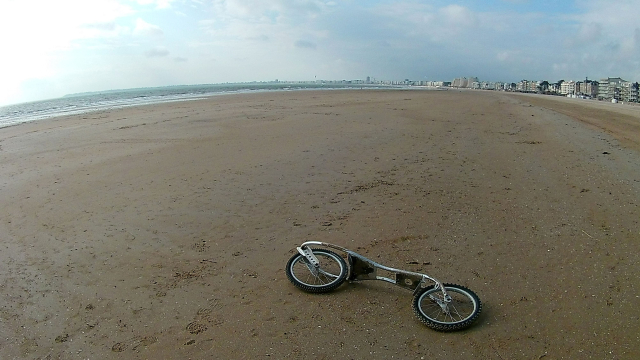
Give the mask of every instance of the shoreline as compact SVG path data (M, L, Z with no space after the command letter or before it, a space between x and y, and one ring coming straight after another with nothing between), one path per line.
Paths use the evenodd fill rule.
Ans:
M636 145L640 132L620 134L611 117L632 121L635 115L594 109L493 92L351 90L347 91L299 91L244 94L107 111L29 123L0 130L0 235L0 304L0 358L113 358L253 358L267 356L278 358L415 358L431 355L459 358L572 358L576 356L631 358L640 352L638 319L633 316L640 290L636 274L640 271L640 162ZM444 282L464 285L479 295L484 309L476 325L463 332L444 334L429 330L413 317L410 292L382 283L346 283L330 294L316 296L299 291L289 283L283 269L295 246L307 240L327 241L350 248L383 264L428 274Z
M479 90L460 88L447 88L427 86L419 86L399 87L395 86L367 85L367 88L352 86L345 88L300 88L292 90L288 88L263 90L250 89L214 92L202 94L192 94L186 97L181 97L173 99L152 100L147 102L118 105L105 105L101 107L85 109L51 115L25 120L19 120L7 125L0 125L0 129L11 127L35 121L52 120L77 115L83 115L103 111L115 111L132 107L161 105L166 103L205 100L216 96L249 94L267 92L312 91L343 91L356 90L373 91L380 90L387 91L391 90L440 91L468 91L487 92L487 90ZM632 116L637 116L640 112L640 105L632 103L612 103L590 99L566 98L568 97L514 92L499 92L497 93L518 96L525 96L554 101L585 101L579 105L601 108L611 106L608 110L618 112L628 110L635 111ZM25 103L5 105L4 107L12 107L45 102L55 101L91 95L126 93L139 90L172 88L170 87L161 87L159 88L149 88L114 90L102 92L95 92L67 95L60 98L49 99Z
M291 86L283 83L279 85L275 84L253 84L253 86L234 84L179 86L115 90L77 94L56 98L30 102L0 106L0 129L29 122L78 115L88 114L98 111L111 111L131 107L153 105L174 102L200 100L223 95L232 95L280 91L319 91L342 90L362 90L365 86L369 90L378 89L385 90L398 88L394 86L370 85L362 85L356 86L348 85L328 87L309 84L301 84L297 86ZM13 115L27 111L28 114L21 114L17 120L4 113L8 108L14 108ZM179 89L189 88L193 92L186 92ZM43 104L52 104L47 107ZM37 108L38 103L41 107ZM30 108L36 106L36 109Z

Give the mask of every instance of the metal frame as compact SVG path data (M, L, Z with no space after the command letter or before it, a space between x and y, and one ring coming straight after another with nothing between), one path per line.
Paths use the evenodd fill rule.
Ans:
M319 267L319 262L309 246L320 246L335 249L343 252L347 254L349 273L348 279L351 281L370 280L379 280L394 284L402 288L413 291L414 295L430 281L435 284L435 289L440 289L443 294L445 303L451 302L451 298L440 281L425 274L398 269L382 265L355 252L340 246L328 243L316 241L308 241L297 247L297 251L308 260L307 266L314 276L323 271ZM395 275L395 279L382 276L378 276L377 271L379 269L390 272ZM442 306L447 304L439 304Z

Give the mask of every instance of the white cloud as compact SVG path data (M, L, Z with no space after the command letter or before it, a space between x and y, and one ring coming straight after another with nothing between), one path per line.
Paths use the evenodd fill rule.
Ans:
M135 27L133 31L133 35L144 36L163 36L163 31L159 26L151 24L146 22L141 18L137 18Z
M96 35L96 33L87 31L93 24L95 30L101 26L103 31L110 27L115 27L114 20L133 13L132 9L113 0L96 0L91 2L78 0L48 1L20 0L22 1L12 1L7 4L3 4L0 14L0 32L11 36L3 36L4 45L22 50L33 47L36 43L43 49L48 50L65 49L73 40L81 39Z
M597 42L602 38L603 28L601 24L593 22L587 23L582 23L576 37L579 41L583 43L593 43Z
M640 38L637 42L634 35L640 33L640 25L637 21L640 17L640 7L636 0L584 0L574 4L580 9L580 13L566 17L567 21L576 25L567 27L562 35L565 39L564 43L570 47L565 54L560 48L565 63L571 63L573 69L579 69L583 73L588 71L600 77L613 76L620 76L636 82L640 76Z
M449 29L454 29L455 27L462 28L466 28L476 26L478 22L477 15L467 8L459 5L448 5L438 10L438 14L442 17L444 24L448 25Z
M387 28L397 32L395 41L401 42L418 38L432 42L449 43L470 33L476 33L480 27L484 27L488 24L488 28L495 27L488 17L492 14L478 14L466 7L459 5L447 5L440 7L434 5L408 1L399 4L393 3L385 3L373 7L368 11L370 15L375 17L375 22L364 26L378 26L382 24ZM482 17L486 21L481 21Z
M243 0L213 0L211 18L200 22L201 27L208 33L218 39L227 40L265 39L265 36L275 41L283 41L283 43L291 43L291 36L288 32L311 28L306 25L312 19L328 11L330 7L322 1L312 0L283 0L265 1Z
M591 45L601 42L613 42L620 43L626 39L633 36L633 30L639 27L638 19L640 18L640 8L637 1L622 0L618 0L614 2L599 0L584 0L575 4L580 7L582 13L567 18L578 25L578 36L583 40L587 41Z
M244 0L213 0L215 13L223 13L231 17L249 19L273 19L279 17L287 18L294 17L304 17L318 15L328 6L325 2L316 0L276 0L266 1Z
M102 36L106 33L119 30L112 23L117 18L131 14L133 9L114 0L95 0L89 1L77 0L44 1L34 0L2 2L0 9L0 33L3 50L3 55L0 59L0 68L4 69L2 77L3 84L0 88L0 103L21 99L21 83L29 79L39 79L53 76L56 72L56 61L59 52L73 48L73 41Z
M172 3L176 0L135 0L138 4L143 5L154 5L158 9L166 9L171 8L171 3Z

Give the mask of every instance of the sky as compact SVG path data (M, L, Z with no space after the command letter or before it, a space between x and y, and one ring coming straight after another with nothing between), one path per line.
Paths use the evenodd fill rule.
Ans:
M0 105L54 98L73 93L156 86L280 80L352 80L356 79L452 81L456 77L476 77L483 81L516 82L522 80L575 80L620 77L629 81L640 81L640 2L636 0L423 0L88 0L0 0Z

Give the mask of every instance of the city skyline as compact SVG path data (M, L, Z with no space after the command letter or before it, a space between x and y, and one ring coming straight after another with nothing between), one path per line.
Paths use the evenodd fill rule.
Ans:
M259 81L275 79L345 79L352 77L363 79L374 74L381 79L453 79L461 74L473 74L479 78L514 83L522 79L582 79L585 75L597 79L612 75L628 79L640 79L640 9L633 0L589 0L560 2L547 0L490 0L485 2L433 0L427 3L407 0L379 0L364 2L345 2L314 0L280 0L267 2L246 0L96 0L89 3L77 0L51 2L25 0L0 3L0 35L5 51L0 63L0 75L4 85L0 90L0 106L59 97L70 93L159 86Z

